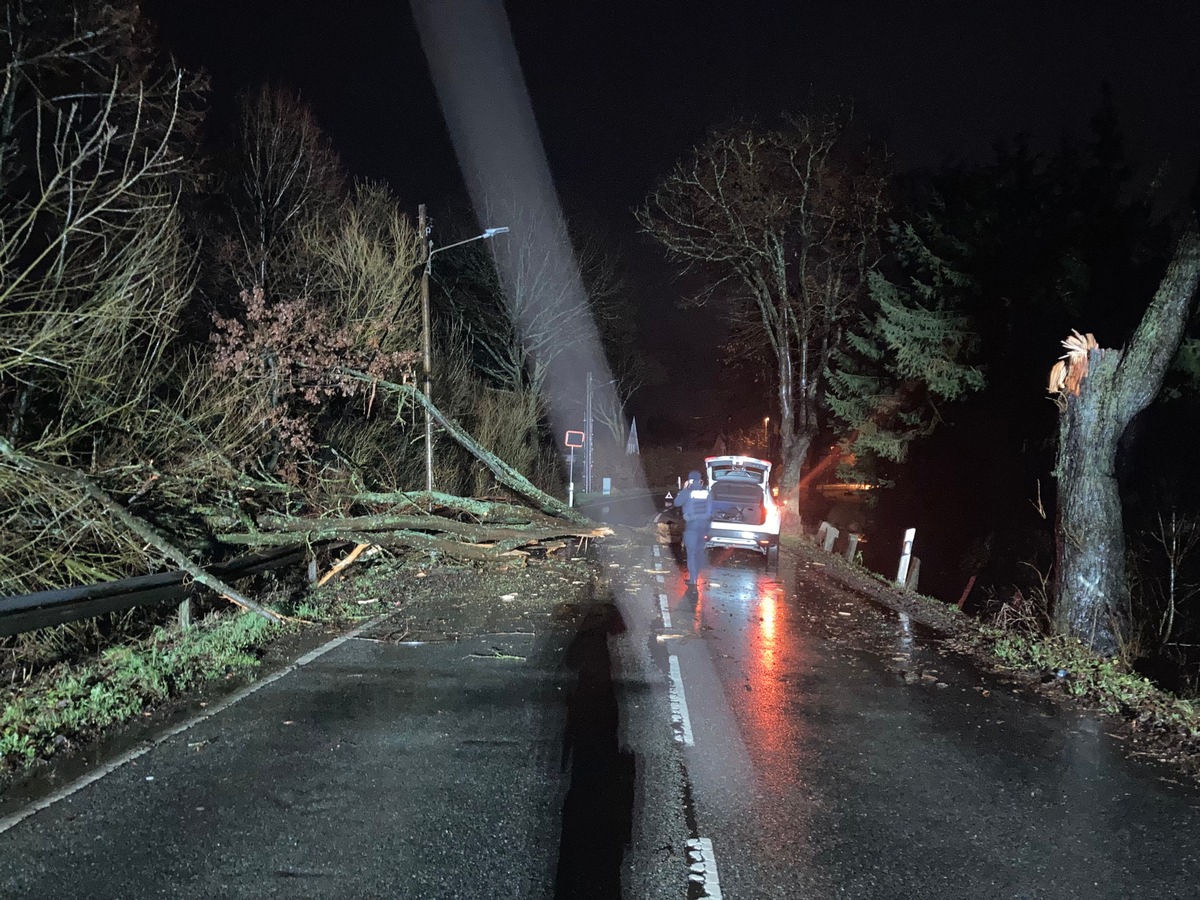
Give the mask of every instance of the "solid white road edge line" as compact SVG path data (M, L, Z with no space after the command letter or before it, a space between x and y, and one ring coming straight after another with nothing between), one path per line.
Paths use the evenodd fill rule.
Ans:
M149 741L118 756L60 789L33 802L25 808L0 819L0 835L31 816L74 794L126 764L142 756L171 738L214 716L263 688L368 630L386 617L380 616L345 634L310 651L280 670L235 692L192 718L176 725Z
M703 892L700 896L714 900L722 900L723 896L720 884L715 855L711 839L703 838L689 838L687 842L689 866L689 880L700 885Z
M675 654L669 654L669 666L671 682L670 691L670 702L673 724L678 727L675 731L676 739L681 741L684 746L694 746L694 742L678 658Z
M659 596L660 609L664 628L668 629L672 628L672 625L667 596L665 593L660 593Z

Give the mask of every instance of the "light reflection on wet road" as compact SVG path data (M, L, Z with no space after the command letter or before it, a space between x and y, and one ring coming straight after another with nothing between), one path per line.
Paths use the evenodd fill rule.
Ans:
M1200 791L1164 782L1165 771L1125 759L1100 720L1065 709L979 672L918 625L843 592L821 577L819 569L765 573L758 558L730 551L715 554L697 600L685 598L681 581L667 585L679 657L696 744L685 752L699 832L712 838L726 897L1056 897L1196 897L1200 866L1194 835L1200 831Z

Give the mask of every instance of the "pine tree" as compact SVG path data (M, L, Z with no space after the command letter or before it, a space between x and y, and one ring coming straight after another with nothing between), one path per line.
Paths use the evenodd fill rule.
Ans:
M898 274L891 280L877 269L869 274L870 311L846 338L846 347L835 355L829 373L828 405L844 427L843 459L852 460L857 476L879 478L878 461L903 462L913 441L929 434L940 420L937 404L958 399L984 386L982 370L966 362L979 343L961 301L974 288L973 280L954 266L967 253L964 246L945 235L930 216L914 224L894 225L889 236Z

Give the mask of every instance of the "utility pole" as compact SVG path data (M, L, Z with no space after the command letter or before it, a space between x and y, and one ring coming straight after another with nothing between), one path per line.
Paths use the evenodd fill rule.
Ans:
M431 326L429 284L429 273L431 257L431 249L427 227L426 206L420 203L418 211L418 228L422 246L422 268L421 287L424 390L426 396L431 402ZM431 496L433 489L433 456L432 441L433 433L431 412L426 404L425 409L425 438L426 490Z
M584 491L590 494L592 487L591 483L592 475L593 451L593 374L588 371L586 385L585 420L585 458Z
M420 204L418 208L418 228L422 245L421 261L422 265L421 288L424 391L430 405L432 401L431 382L431 319L429 285L432 257L437 253L478 240L489 239L497 235L508 233L510 228L503 226L486 228L481 234L434 249L427 220L425 204ZM430 508L432 508L433 472L433 435L432 416L427 403L425 410L426 491L430 494Z
M584 491L590 493L592 488L593 449L594 437L594 394L597 389L604 388L617 383L618 379L613 379L597 385L591 372L587 372L586 388L585 417L584 423L586 444L585 449Z

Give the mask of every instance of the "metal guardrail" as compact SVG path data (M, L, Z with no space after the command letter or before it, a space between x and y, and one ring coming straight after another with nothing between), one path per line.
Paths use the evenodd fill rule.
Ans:
M0 599L0 637L7 636L142 606L184 600L201 589L182 570L119 580L100 584L52 590ZM311 550L307 545L294 545L252 553L208 568L209 573L225 581L233 581L306 560Z

